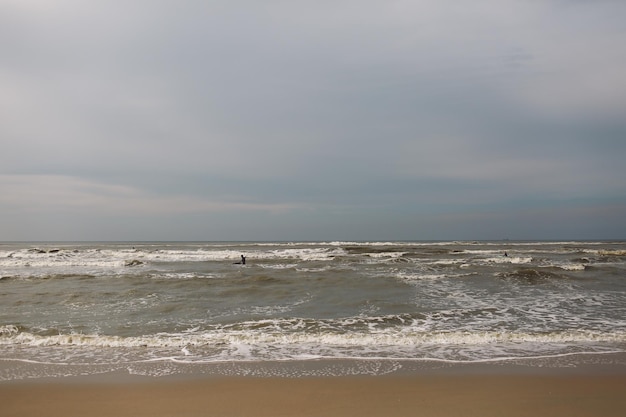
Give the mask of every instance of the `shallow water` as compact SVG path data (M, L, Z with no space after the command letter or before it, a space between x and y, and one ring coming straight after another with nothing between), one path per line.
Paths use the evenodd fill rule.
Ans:
M10 367L0 371L0 379L101 372L119 370L148 375L188 372L206 365L331 359L362 359L381 374L403 361L428 361L444 363L479 363L483 361L516 361L531 358L556 358L626 351L626 242L388 242L216 243L116 243L0 244L0 359L5 363L31 363L27 370ZM243 253L247 258L247 265L236 265Z

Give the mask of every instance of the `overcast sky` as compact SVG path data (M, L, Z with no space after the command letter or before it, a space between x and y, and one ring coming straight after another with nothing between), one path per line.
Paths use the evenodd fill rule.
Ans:
M619 0L384 0L266 0L0 0L0 240L391 240L454 239L626 239L626 2Z

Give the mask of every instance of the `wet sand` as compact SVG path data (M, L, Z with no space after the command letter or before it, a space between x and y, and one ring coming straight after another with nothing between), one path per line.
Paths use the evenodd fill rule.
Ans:
M4 382L0 384L0 416L46 417L91 416L148 416L152 417L191 416L411 416L499 416L564 416L622 416L626 407L626 373L563 373L556 371L531 373L439 373L383 376L274 378L206 376L189 378L169 377L155 379L126 376L122 378L93 377Z

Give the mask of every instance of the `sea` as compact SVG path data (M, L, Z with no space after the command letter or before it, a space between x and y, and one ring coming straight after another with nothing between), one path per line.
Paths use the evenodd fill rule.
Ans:
M549 367L575 367L585 363L622 364L626 347L626 241L493 241L335 242L158 242L0 243L0 381L118 373L155 377L206 373L243 376L378 375L414 369L485 363Z

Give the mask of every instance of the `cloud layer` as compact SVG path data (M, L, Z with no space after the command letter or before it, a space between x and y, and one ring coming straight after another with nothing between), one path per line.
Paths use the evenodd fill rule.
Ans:
M468 3L432 1L267 1L119 1L2 1L0 5L0 134L4 149L0 156L0 240L69 239L250 240L381 239L624 238L626 233L626 121L626 55L622 52L626 34L624 2L484 0Z

